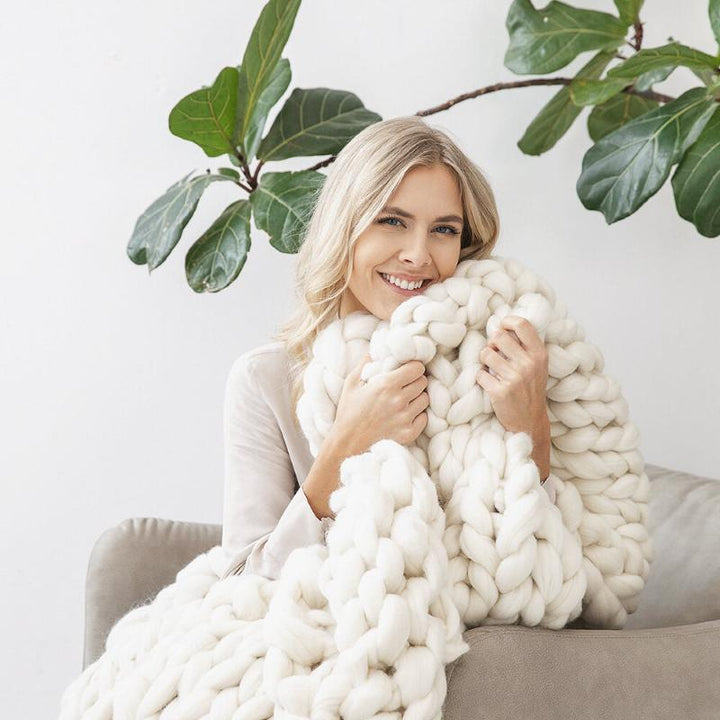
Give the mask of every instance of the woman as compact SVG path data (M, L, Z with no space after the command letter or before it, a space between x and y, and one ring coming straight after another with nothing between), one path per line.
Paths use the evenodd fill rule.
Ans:
M421 361L411 361L388 373L382 383L362 384L359 374L368 355L346 377L332 428L316 458L311 455L294 413L314 338L326 325L353 312L367 312L386 320L403 300L452 275L460 259L489 257L498 237L499 221L493 193L483 175L447 135L415 115L377 122L356 135L337 156L321 189L298 256L295 313L272 342L240 355L231 369L226 388L225 415L225 496L222 546L232 559L224 576L247 569L274 580L292 549L321 542L332 516L327 500L339 482L339 466L345 458L365 451L378 439L391 438L407 446L417 438L427 424L428 384ZM497 418L507 430L528 432L533 440L533 456L543 481L550 471L550 425L546 409L547 352L533 326L520 317L508 316L481 354L477 382L488 393Z

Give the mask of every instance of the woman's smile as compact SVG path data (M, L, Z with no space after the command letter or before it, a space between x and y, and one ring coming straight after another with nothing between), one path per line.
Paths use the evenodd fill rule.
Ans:
M377 272L377 274L384 285L385 285L392 291L402 296L409 297L416 295L421 294L432 281L431 279L423 281L423 284L418 288L414 290L404 289L389 281L384 274Z

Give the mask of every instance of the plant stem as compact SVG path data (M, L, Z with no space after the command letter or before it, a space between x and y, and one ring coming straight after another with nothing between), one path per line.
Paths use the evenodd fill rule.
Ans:
M251 188L255 188L257 184L256 178L253 175L247 163L243 158L241 165L241 169Z
M643 37L643 24L638 19L634 24L635 35L633 39L634 47L637 52L641 49Z
M263 165L265 161L264 160L260 160L256 166L255 171L252 177L252 180L254 184L254 187L258 186L257 185L258 174L260 169Z

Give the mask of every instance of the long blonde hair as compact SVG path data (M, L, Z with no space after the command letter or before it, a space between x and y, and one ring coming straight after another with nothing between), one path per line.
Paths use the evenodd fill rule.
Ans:
M499 232L499 217L492 188L480 170L442 130L430 127L419 115L392 118L372 124L352 138L337 155L318 194L297 258L295 286L295 312L272 338L283 342L290 359L291 404L294 421L299 426L296 412L297 402L303 391L302 376L310 360L313 341L319 332L338 317L341 300L353 270L353 250L358 237L378 215L409 169L418 165L431 166L442 163L451 169L458 180L464 217L459 260L488 257L494 248Z

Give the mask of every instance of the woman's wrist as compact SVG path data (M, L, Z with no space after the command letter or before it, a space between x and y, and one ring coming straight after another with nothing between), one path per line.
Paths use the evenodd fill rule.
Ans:
M348 456L346 451L347 443L343 434L331 431L324 440L302 486L311 508L318 519L322 519L326 517L334 517L329 507L328 498L339 485L339 469L342 462Z
M549 476L550 472L550 447L551 443L550 422L546 415L545 418L539 421L534 428L531 434L533 443L532 458L538 468L540 477L541 484L545 482Z

